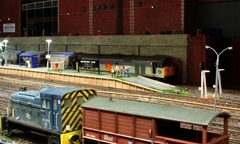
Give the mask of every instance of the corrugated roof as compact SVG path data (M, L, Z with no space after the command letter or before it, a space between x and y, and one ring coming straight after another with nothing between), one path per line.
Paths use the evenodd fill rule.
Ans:
M226 112L210 111L198 109L184 108L182 107L168 106L157 104L153 104L142 102L131 101L114 99L114 97L112 102L107 98L98 97L88 101L81 106L84 108L90 108L109 111L122 113L141 116L154 118L171 120L176 121L194 124L198 125L202 125L206 126L209 125L212 120L216 117L231 117L229 116L231 115Z

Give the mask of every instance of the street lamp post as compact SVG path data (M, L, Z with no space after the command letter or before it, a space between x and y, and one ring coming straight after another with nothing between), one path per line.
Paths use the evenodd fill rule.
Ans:
M8 60L8 56L7 53L8 55L7 50L7 46L8 40L3 40L3 41L5 44L5 66L9 65L7 64Z
M49 56L50 43L53 41L51 39L47 39L46 41L48 44L48 53L46 57L47 59L47 70L49 70L49 64L50 54Z
M219 62L219 58L222 53L227 50L232 50L232 47L228 47L223 50L218 54L215 50L214 48L213 50L213 48L209 46L205 46L206 49L210 49L214 51L214 52L217 56L216 65L216 69L215 84L215 90L214 105L214 111L216 111L216 98L218 91L218 70Z

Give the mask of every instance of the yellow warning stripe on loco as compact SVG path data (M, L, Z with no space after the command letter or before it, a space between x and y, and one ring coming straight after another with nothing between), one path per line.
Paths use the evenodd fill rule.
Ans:
M82 125L82 113L81 104L78 104L77 102L77 98L82 96L83 100L82 102L86 102L89 98L89 96L93 96L93 94L96 98L96 91L94 90L89 89L85 89L83 90L79 90L68 93L62 96L61 100L62 116L62 127L63 133L66 133L66 126L69 125L70 127L70 131L78 130L81 129ZM67 99L71 99L71 106L67 107L63 105L65 105L64 100L66 100Z

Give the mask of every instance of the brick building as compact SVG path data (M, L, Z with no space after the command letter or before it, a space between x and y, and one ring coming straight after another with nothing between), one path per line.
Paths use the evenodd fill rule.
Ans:
M6 27L0 29L2 37L11 36L23 36L27 35L30 36L53 35L65 36L70 35L95 35L99 33L106 35L131 35L177 33L196 33L196 9L192 8L197 6L197 0L165 0L161 1L157 0L131 0L127 1L119 0L102 0L98 1L88 0L60 0L62 1L54 0L49 1L35 0L21 0L17 1L13 0L1 0L0 11L1 25L11 24L15 29L15 31L11 30Z

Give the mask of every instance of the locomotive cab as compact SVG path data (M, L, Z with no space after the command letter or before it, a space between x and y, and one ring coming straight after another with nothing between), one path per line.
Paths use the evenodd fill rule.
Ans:
M81 105L89 99L95 97L96 97L96 91L91 89L79 88L61 87L57 88L49 87L44 87L37 91L24 91L23 89L19 89L22 91L11 94L10 102L10 106L9 108L11 111L7 117L2 117L0 121L0 128L3 130L7 130L9 135L15 129L23 130L28 135L36 135L41 136L42 142L50 144L56 143L61 144L66 144L79 143L80 141L82 129L82 111Z
M157 73L161 74L162 73L160 69L161 67L162 69L162 63L160 62L153 62L152 65L152 70L153 72L151 73L156 74Z

